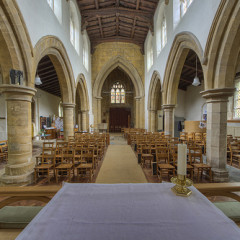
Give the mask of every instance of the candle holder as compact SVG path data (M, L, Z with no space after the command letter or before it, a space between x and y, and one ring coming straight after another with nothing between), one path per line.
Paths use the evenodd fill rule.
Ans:
M174 193L179 196L187 197L191 195L192 191L191 190L186 187L188 187L192 186L193 182L190 179L186 178L186 175L182 175L178 174L177 177L172 177L171 180L172 183L176 184L175 186L171 188Z

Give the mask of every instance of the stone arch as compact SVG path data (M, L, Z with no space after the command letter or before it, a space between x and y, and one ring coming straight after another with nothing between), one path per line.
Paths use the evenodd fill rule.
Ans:
M30 75L31 64L33 53L33 49L29 35L24 21L20 10L17 5L16 0L10 1L6 0L2 0L2 3L0 7L0 33L1 51L0 58L4 59L1 64L2 69L3 73L3 83L8 84L9 82L9 72L10 68L23 71L24 75L24 85L32 87Z
M140 98L144 97L144 88L142 80L138 72L132 63L131 63L122 57L120 56L116 56L108 61L100 71L98 74L94 83L93 90L93 96L96 97L101 97L101 92L103 84L108 75L117 67L121 68L128 74L132 81L135 88L136 93L136 97Z
M144 110L144 88L142 80L138 72L131 62L120 56L115 56L106 63L102 68L98 74L94 83L93 88L93 107L95 119L94 122L96 124L101 123L101 93L103 85L107 77L115 68L119 67L128 74L134 86L136 95L135 97L136 103L136 109L135 113L136 117L135 127L144 128L144 122L142 118Z
M163 105L175 105L177 101L177 95L179 82L181 73L185 60L190 49L194 51L197 55L201 63L204 61L202 48L196 36L189 32L182 32L176 36L172 45L168 58L165 70L163 85ZM204 77L205 75L205 68L202 64L203 71ZM205 81L205 76L203 80Z
M63 103L74 103L75 99L75 82L72 68L71 63L68 56L65 48L63 44L57 37L53 36L45 36L39 40L34 48L34 59L33 64L32 79L35 79L36 70L39 62L44 56L48 55L52 62L55 68L58 78L62 95L62 99Z
M161 87L160 74L156 71L154 71L152 75L152 77L150 83L148 97L148 130L151 131L156 131L156 119L158 104L157 105L160 96L161 99Z
M76 87L76 91L79 91L79 94L81 98L81 109L86 110L84 111L89 111L90 109L89 100L89 96L87 86L86 80L84 74L81 73L77 78Z
M230 1L222 0L220 4L211 27L206 46L206 49L204 54L205 56L208 72L207 70L206 75L207 81L205 90L220 88L229 88L233 87L233 81L235 76L237 64L240 52L240 2L237 0Z
M84 74L81 73L77 78L76 87L76 98L78 97L80 98L80 106L77 106L81 109L76 109L77 118L76 120L77 124L78 122L79 130L87 131L89 128L89 113L90 107L89 102L89 98L86 80ZM76 99L76 106L77 104L78 100Z

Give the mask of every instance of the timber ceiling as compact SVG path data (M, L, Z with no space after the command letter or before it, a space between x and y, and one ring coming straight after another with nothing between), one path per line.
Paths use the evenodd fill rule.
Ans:
M42 90L59 97L61 98L61 92L58 77L54 67L49 57L47 56L46 56L42 58L38 65L37 72L42 82L42 84L37 86L36 84L35 87Z
M191 85L193 82L193 80L196 75L196 54L194 51L190 50L186 58L182 71L178 88L183 90L187 90L187 87ZM201 64L198 58L197 59L197 76L198 76L201 83L202 85L203 83L203 72Z
M82 30L86 29L91 42L92 52L98 43L117 41L134 43L140 46L143 52L144 46L144 42L146 37L149 30L153 31L153 17L158 4L159 0L77 0L79 8L82 18Z

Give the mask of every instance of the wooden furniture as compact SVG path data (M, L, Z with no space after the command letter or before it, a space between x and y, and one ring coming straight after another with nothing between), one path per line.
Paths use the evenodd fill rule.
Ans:
M68 148L63 148L61 152L61 163L55 167L55 173L56 181L58 184L58 179L60 173L61 176L65 175L69 176L68 177L69 182L71 179L71 170L73 174L74 177L74 150L67 147Z
M50 149L45 150L43 147L43 150L42 155L36 158L38 160L40 160L36 165L34 169L34 173L35 183L36 183L38 178L43 176L46 175L47 175L48 181L49 184L50 182L51 174L53 174L56 172L54 171L55 165L55 152L53 149L49 150Z
M202 175L203 171L207 171L209 173L210 181L212 181L212 175L211 166L203 163L202 153L202 149L197 147L193 148L189 148L189 157L190 165L192 165L197 171L197 181L199 182L200 173L202 177Z
M154 158L151 151L151 146L146 144L142 144L144 145L141 145L141 163L142 167L152 166L153 158Z
M57 129L55 128L46 128L45 130L47 137L46 135L46 139L56 139L57 137Z
M175 175L175 168L174 166L170 164L169 155L169 149L167 148L156 148L156 153L157 171L157 175L161 183L162 181L162 175L167 171L168 179L171 172L174 177Z
M89 178L90 182L92 182L94 166L94 156L93 152L91 153L92 152L88 153L82 153L81 156L81 160L80 164L76 167L77 171L77 176L80 177L85 177Z

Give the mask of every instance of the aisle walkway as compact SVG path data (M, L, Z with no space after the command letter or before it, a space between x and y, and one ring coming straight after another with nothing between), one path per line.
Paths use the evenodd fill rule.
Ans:
M111 134L110 140L111 144L108 148L101 168L95 183L147 183L147 181L141 167L137 164L137 159L133 151L129 145L127 145L125 141L121 135Z

